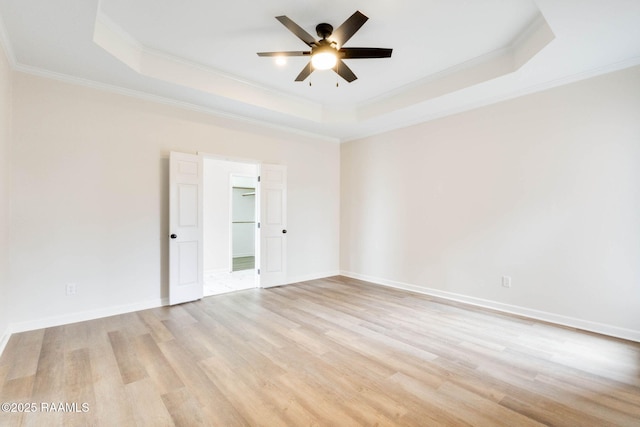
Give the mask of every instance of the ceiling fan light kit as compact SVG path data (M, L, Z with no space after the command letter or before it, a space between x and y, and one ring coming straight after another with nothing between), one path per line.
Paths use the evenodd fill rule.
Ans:
M357 32L368 19L365 15L357 11L334 31L332 25L325 23L321 23L316 26L316 32L321 39L317 40L288 17L282 15L275 18L312 49L308 51L266 52L259 52L258 56L270 57L301 56L311 56L311 60L294 81L303 81L315 70L325 70L332 69L341 77L350 83L358 78L342 59L390 58L392 53L392 49L376 48L343 48L344 44Z
M336 66L337 60L337 52L334 48L329 47L325 48L319 48L312 54L311 61L314 69L321 70L326 70L331 69Z

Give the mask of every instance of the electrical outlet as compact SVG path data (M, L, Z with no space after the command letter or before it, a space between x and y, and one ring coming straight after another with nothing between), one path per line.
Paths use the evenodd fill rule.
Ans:
M512 278L509 276L502 276L502 286L506 288L511 288L511 286Z
M67 296L76 295L77 291L77 285L74 283L70 283L66 285L66 294Z

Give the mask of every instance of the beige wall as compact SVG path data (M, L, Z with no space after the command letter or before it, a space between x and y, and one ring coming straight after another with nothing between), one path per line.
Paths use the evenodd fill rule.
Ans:
M339 268L351 275L559 321L640 339L640 239L640 193L636 184L640 181L640 71L638 67L340 146L318 139L14 72L0 54L0 247L3 272L11 265L9 280L0 274L0 334L10 321L18 330L158 304L167 293L168 151L201 152L287 164L289 179L289 277L291 281L333 274ZM77 283L78 295L64 296L65 283ZM511 290L499 286L503 274L514 278Z
M341 269L350 275L481 304L640 339L640 71L637 67L404 129L343 144L341 151ZM501 276L512 276L512 289L501 286Z
M12 72L8 63L1 42L0 44L0 350L7 331L9 320L7 315L9 307L7 292L9 285L8 279L9 261L9 214L10 202L9 185L11 165L10 160L11 114L12 97L11 92L11 82Z
M84 317L76 314L86 312L86 317L158 304L167 295L168 217L168 156L170 151L201 152L252 159L287 165L289 180L288 218L288 280L294 281L334 274L338 269L339 231L339 146L334 143L241 122L24 74L14 73L13 156L12 192L13 214L11 241L12 253L11 320L21 329L47 324L53 319L61 322ZM65 296L66 283L77 283L77 296Z

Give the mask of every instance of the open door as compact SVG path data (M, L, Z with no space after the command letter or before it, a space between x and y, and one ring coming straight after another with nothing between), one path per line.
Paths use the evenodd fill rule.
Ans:
M259 188L259 201L260 223L258 244L260 244L259 257L256 261L259 271L259 279L261 288L286 284L286 255L287 251L286 204L287 200L286 183L286 166L266 164L261 164L260 168L258 188Z
M202 217L203 183L202 162L198 155L170 152L170 176L169 183L170 187L169 244L169 304L173 305L202 298L203 294L203 221Z

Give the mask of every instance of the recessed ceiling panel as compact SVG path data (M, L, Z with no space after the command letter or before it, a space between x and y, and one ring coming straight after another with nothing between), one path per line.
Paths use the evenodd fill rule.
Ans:
M324 137L345 140L389 130L607 72L640 64L640 1L624 0L454 0L342 1L292 0L215 2L208 0L72 0L64 2L45 0L0 0L0 37L10 63L15 70L116 91L218 114L222 123L231 127L228 117L246 118L237 125L283 127ZM326 22L336 27L358 9L370 18L345 46L393 48L393 56L388 59L344 60L359 78L350 84L331 72L315 72L303 83L293 82L306 63L306 58L288 58L285 65L276 65L272 58L257 57L256 52L306 49L304 44L274 18L285 14L314 36L317 23Z
M199 0L187 2L140 0L102 0L101 12L145 47L212 68L226 74L323 104L361 103L404 85L507 46L538 17L539 12L532 0L436 1L364 2L324 1L294 1L260 2L243 0L223 3ZM314 36L317 23L328 22L336 28L358 9L370 18L345 46L373 46L394 49L392 59L345 60L359 78L352 85L338 78L330 71L313 73L311 82L293 82L296 76L308 62L308 58L289 58L284 66L278 66L272 58L260 58L255 53L260 51L303 50L306 46L274 18L278 15L286 15ZM341 86L340 91L328 90L337 86Z

